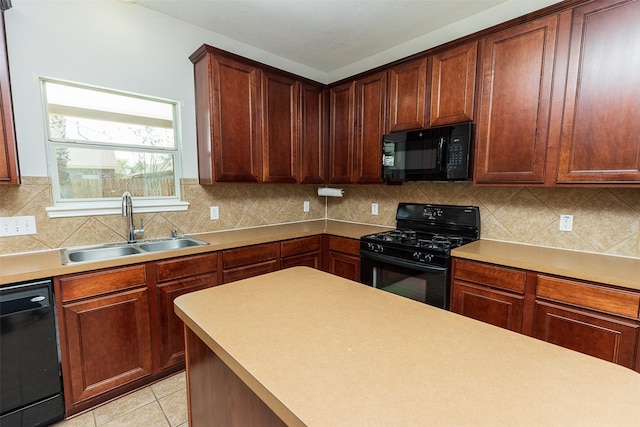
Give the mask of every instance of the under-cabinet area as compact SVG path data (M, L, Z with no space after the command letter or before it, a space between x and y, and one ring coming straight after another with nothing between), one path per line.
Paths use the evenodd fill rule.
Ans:
M451 310L462 315L539 339L633 369L640 372L640 290L623 288L500 265L458 258L454 258L452 265L452 295Z

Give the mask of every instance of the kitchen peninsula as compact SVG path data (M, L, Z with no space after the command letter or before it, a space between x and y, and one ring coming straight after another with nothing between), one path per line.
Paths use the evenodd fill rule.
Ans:
M640 390L640 375L628 369L331 275L305 267L296 267L181 296L175 302L176 313L185 322L190 425L306 425L310 426L401 425L640 425L640 406L636 403Z

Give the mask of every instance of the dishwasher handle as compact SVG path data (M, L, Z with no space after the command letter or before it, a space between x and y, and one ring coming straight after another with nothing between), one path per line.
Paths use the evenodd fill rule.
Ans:
M0 288L0 317L4 317L10 315L20 312L45 309L51 307L52 303L51 281L41 281L34 283L28 283L4 288Z

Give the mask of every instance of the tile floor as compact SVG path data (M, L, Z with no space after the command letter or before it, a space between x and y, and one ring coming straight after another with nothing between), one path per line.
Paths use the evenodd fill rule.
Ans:
M154 384L134 392L114 401L95 408L89 412L55 424L51 427L188 427L187 411L186 380L184 371Z

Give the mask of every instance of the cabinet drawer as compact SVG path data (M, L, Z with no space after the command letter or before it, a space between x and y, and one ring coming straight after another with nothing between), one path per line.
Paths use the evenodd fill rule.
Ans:
M93 296L104 294L120 290L132 288L139 286L146 286L145 266L142 264L132 266L89 273L63 277L59 279L63 302Z
M225 270L246 265L259 263L278 259L278 243L269 243L265 244L256 245L223 251L222 255L223 259L223 267Z
M332 251L340 252L359 256L360 250L360 241L356 239L342 238L341 237L329 236L329 250Z
M223 283L227 283L247 278L253 277L275 271L278 269L278 264L276 260L266 262L248 266L246 267L223 271Z
M588 283L542 275L538 275L536 295L537 297L614 314L632 318L638 318L640 305L640 294L609 288Z
M454 276L456 280L463 280L469 282L477 283L505 290L508 290L524 294L526 278L526 272L520 270L489 264L457 259L455 261Z
M312 236L310 237L300 238L281 242L281 257L285 257L302 254L310 252L319 251L321 248L321 236Z
M161 282L178 279L183 277L192 276L214 272L217 268L217 253L198 255L156 262L156 273L157 281Z

